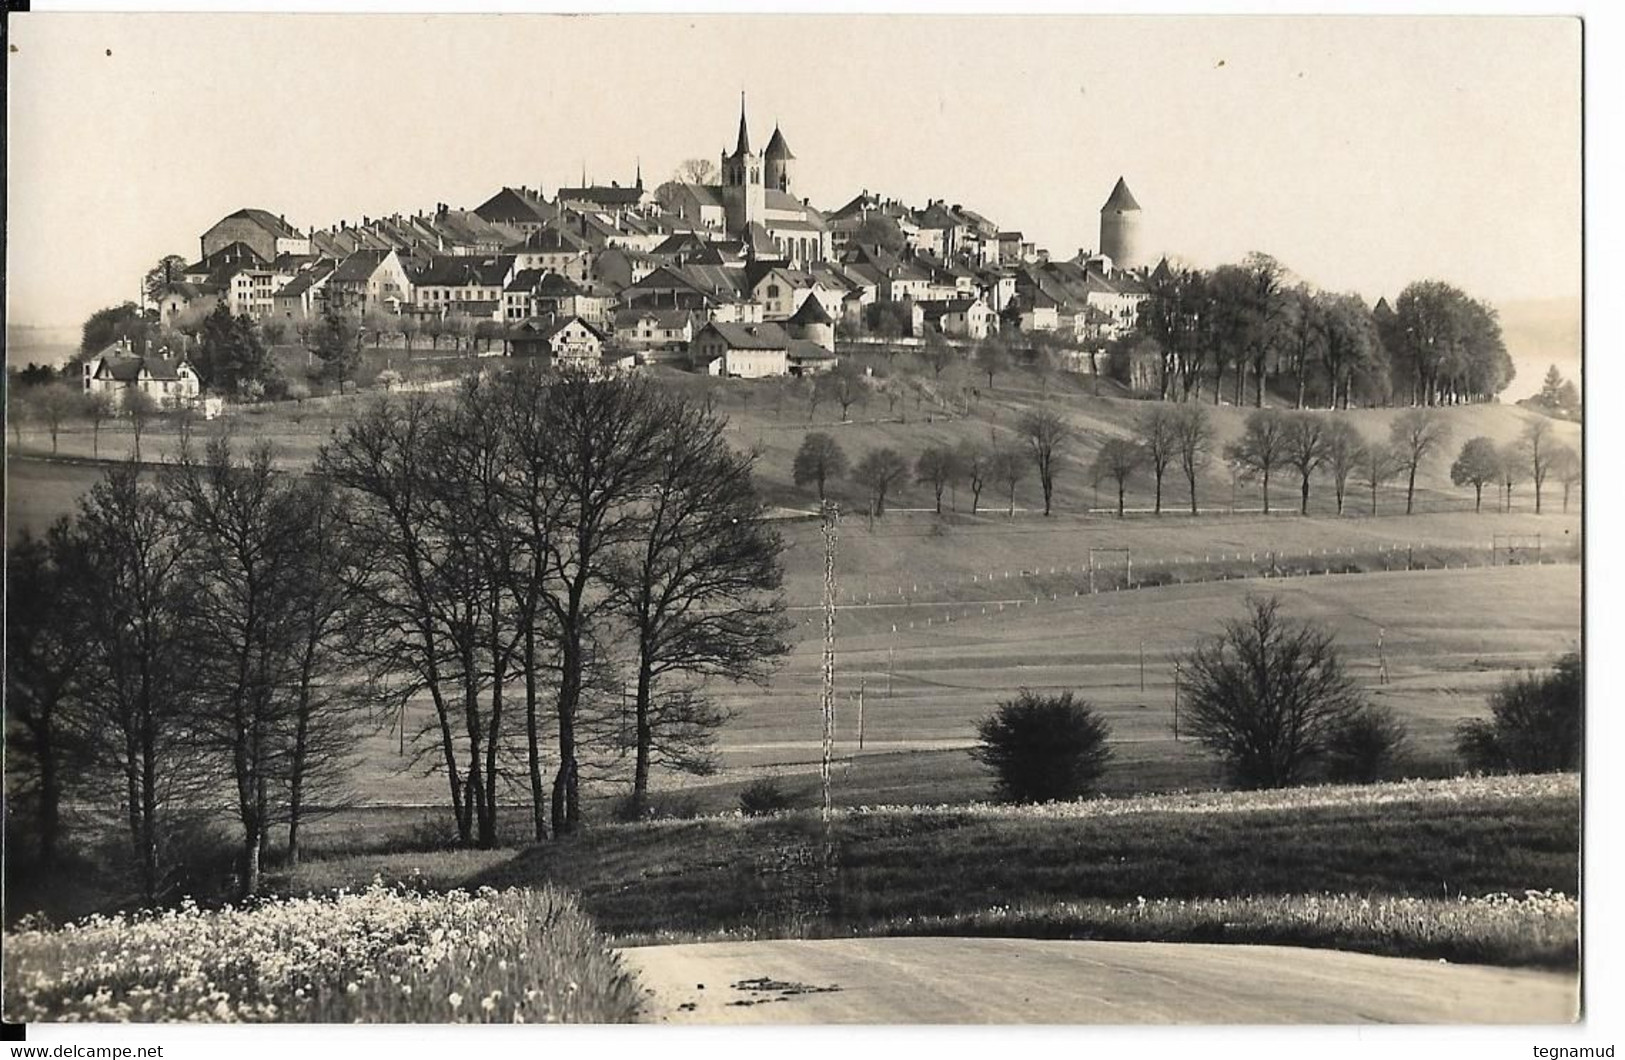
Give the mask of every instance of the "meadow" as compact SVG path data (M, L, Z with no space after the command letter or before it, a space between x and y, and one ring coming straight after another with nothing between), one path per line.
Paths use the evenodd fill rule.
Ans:
M422 894L376 882L358 891L214 910L188 905L165 911L88 919L56 929L22 928L8 933L4 980L5 1018L14 1022L501 1022L631 1022L639 1005L634 981L573 898L551 887Z
M600 825L561 842L512 849L456 883L460 886L558 886L570 889L617 944L770 937L821 937L869 934L995 934L1024 937L1236 941L1325 946L1458 961L1574 968L1577 957L1579 786L1575 775L1407 781L1358 787L1309 787L1277 792L1208 792L1098 799L1033 807L895 805L840 809L827 829L813 811ZM359 884L386 865L436 875L442 855L427 851L413 858L355 855L307 865L280 883L293 894Z

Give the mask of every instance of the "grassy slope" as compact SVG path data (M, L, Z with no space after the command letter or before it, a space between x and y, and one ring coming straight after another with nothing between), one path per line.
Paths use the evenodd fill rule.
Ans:
M991 909L1082 901L1191 900L1330 893L1369 897L1451 898L1530 889L1577 893L1578 780L1569 776L1240 794L1102 801L1051 809L920 809L838 815L830 834L836 867L829 887L818 885L824 833L815 814L801 813L769 818L722 818L598 828L561 843L531 847L476 880L500 886L548 881L572 888L607 931L625 937L667 937L671 934L904 931L911 918L927 919L946 933ZM1028 933L1054 929L1053 921L1032 921Z

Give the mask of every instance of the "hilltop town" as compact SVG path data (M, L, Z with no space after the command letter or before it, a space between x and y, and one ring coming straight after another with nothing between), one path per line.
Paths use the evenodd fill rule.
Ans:
M1101 209L1099 248L1063 261L968 207L935 199L916 207L865 190L838 208L822 210L797 194L796 157L783 130L775 126L764 148L755 147L742 101L736 140L716 163L686 162L681 177L651 189L639 169L630 181L555 188L504 186L471 210L440 203L420 213L374 216L303 230L270 208L237 209L202 232L196 262L172 259L149 292L164 327L185 341L219 305L262 326L274 347L308 335L314 322L338 313L377 343L480 342L484 349L590 367L675 362L715 375L753 377L821 372L835 364L836 340L911 342L933 333L951 342L976 342L996 333L1045 334L1075 348L1097 347L1132 327L1149 277L1140 241L1140 205L1120 178ZM196 395L195 375L181 358L148 358L177 394ZM86 389L96 374L113 368L86 364Z

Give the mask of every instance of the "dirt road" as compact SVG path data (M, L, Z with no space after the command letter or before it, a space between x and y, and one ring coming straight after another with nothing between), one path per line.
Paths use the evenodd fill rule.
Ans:
M981 1023L1146 1024L1555 1023L1577 1018L1578 978L1567 974L1470 966L1324 950L1266 946L937 938L882 938L697 944L632 948L621 951L649 993L645 1021L680 1023Z

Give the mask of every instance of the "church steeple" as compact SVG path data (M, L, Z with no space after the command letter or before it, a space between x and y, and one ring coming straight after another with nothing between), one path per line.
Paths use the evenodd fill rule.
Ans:
M751 153L746 116L745 101L745 93L741 91L741 109L737 141L735 156L745 156Z

